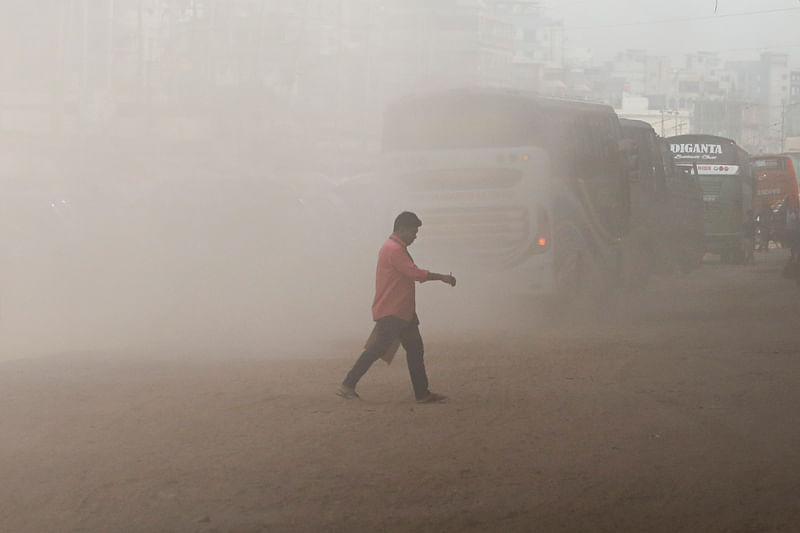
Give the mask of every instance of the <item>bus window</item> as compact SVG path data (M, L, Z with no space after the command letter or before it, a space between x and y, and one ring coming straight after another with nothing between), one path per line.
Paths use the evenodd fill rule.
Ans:
M761 158L753 160L753 166L756 171L769 169L770 170L785 170L785 161L783 157L776 157L772 158Z

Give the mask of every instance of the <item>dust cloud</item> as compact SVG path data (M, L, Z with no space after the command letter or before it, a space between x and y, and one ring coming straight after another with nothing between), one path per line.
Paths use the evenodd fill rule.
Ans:
M322 174L305 176L307 181L257 176L217 175L204 169L190 173L164 166L156 178L128 168L96 168L71 161L47 174L6 181L1 210L3 282L1 316L3 358L85 351L141 356L324 357L331 345L368 335L377 251L391 231L394 204L379 205L382 195L378 186L358 186L373 193L367 198L359 197L348 183L338 185ZM417 286L419 312L425 326L447 335L508 325L506 313L522 301L489 301L489 294L476 290L477 280L468 276L454 289L434 281ZM434 262L410 247L420 267L458 275L464 259L439 257ZM420 241L424 243L424 220Z
M381 115L387 104L405 95L464 86L497 86L502 72L450 61L447 49L426 49L416 36L419 8L404 2L387 2L375 10L369 2L307 3L304 8L293 2L230 3L147 1L132 5L112 0L89 2L11 2L4 5L0 70L0 185L0 269L0 347L3 358L78 351L192 355L323 356L330 344L365 337L369 327L376 255L397 213L419 207L395 195L380 162ZM423 327L445 333L530 326L530 302L512 295L525 287L511 286L503 295L477 290L484 284L463 257L432 256L416 244L411 250L420 267L457 275L458 288L426 283L418 289ZM469 33L481 7L459 3L455 29ZM425 242L424 214L420 243Z
M315 197L326 193L318 182L302 188L284 179L181 172L168 167L159 169L166 177L145 176L113 168L83 168L60 168L49 176L7 183L3 201L3 281L2 321L5 357L67 351L102 351L186 354L257 354L267 356L324 352L324 342L347 331L346 316L368 316L371 278L338 238L346 238L346 212L325 211Z
M223 51L239 12L213 11L203 2L142 2L133 7L113 2L13 2L4 4L0 79L2 190L0 197L2 285L0 292L1 358L14 358L47 353L113 350L118 353L287 355L324 353L324 343L348 333L348 325L368 320L374 257L354 252L351 209L334 190L340 181L368 171L375 151L371 131L348 135L330 125L349 118L338 108L319 109L319 100L335 92L333 77L298 85L292 80L255 80L267 72L247 65L232 73L231 59L254 60L240 49L252 38L270 36L269 29L252 30ZM282 23L293 16L290 3L275 3L273 13L249 13L263 23ZM305 59L282 49L275 71ZM267 42L260 48L267 57L284 44ZM212 22L216 29L204 34L199 27ZM391 221L382 220L383 233L389 235ZM380 242L369 242L374 254Z
M27 147L29 155L44 163L40 171L5 179L0 213L3 239L2 340L3 358L81 351L102 351L140 356L150 354L180 357L208 355L284 357L325 355L330 343L367 336L377 251L390 232L395 209L371 174L339 177L287 165L283 171L263 171L259 165L239 160L237 169L210 168L197 161L203 154L177 152L153 154L155 146L134 147L128 142L86 139L64 141L66 148ZM452 292L430 283L419 288L421 316L430 302L433 313L467 311L473 306L444 301L464 291L464 283ZM426 266L424 254L416 259L420 266L459 273L456 261ZM91 156L98 151L119 155L100 162Z
M227 10L206 2L141 2L134 6L108 0L93 2L12 2L4 4L2 22L0 157L0 218L2 285L0 289L0 358L82 351L187 355L216 354L274 356L325 355L327 344L365 336L369 328L376 255L399 211L416 207L391 197L378 171L380 119L385 103L411 91L424 92L461 82L432 75L435 69L392 77L392 62L374 63L378 12L354 2L343 11L315 4L302 10L292 2L265 2L261 7L233 1ZM489 313L472 316L467 279L453 292L439 286L419 288L423 321L427 307L447 315L446 326L486 324ZM460 274L458 263L428 264L424 254L416 258L421 267ZM331 34L330 21L340 23L341 35ZM405 13L403 2L391 8Z

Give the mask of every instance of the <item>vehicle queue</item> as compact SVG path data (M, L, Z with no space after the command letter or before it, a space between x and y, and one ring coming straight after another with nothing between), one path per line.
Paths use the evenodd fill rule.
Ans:
M389 105L384 117L381 180L392 187L397 206L411 206L425 222L426 254L460 258L476 283L491 283L499 279L525 292L562 301L601 295L626 287L643 287L651 274L679 270L686 273L700 265L705 254L718 255L722 263L743 264L752 261L758 218L768 207L770 220L797 211L798 158L790 155L752 157L732 139L702 133L661 138L647 122L620 119L610 106L548 98L518 91L491 89L461 89L404 98ZM778 245L788 242L785 228L775 233Z

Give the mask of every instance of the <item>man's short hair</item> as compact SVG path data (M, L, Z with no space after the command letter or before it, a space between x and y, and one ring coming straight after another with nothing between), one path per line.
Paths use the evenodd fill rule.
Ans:
M397 231L401 228L417 228L421 226L422 222L414 212L404 211L397 216L394 222L394 226L393 231Z

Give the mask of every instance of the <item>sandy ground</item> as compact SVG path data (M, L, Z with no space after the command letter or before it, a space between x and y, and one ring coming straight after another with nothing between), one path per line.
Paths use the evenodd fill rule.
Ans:
M711 261L689 276L656 280L648 293L619 300L601 319L559 328L528 321L519 308L501 327L453 329L435 307L420 302L431 388L451 396L445 405L415 405L402 358L389 367L379 361L359 385L362 401L343 401L332 393L357 354L363 337L337 338L296 360L271 354L239 356L220 350L198 357L114 352L66 353L0 362L0 531L111 531L288 531L800 531L800 289L780 277L782 251L759 255L756 266L723 266Z

